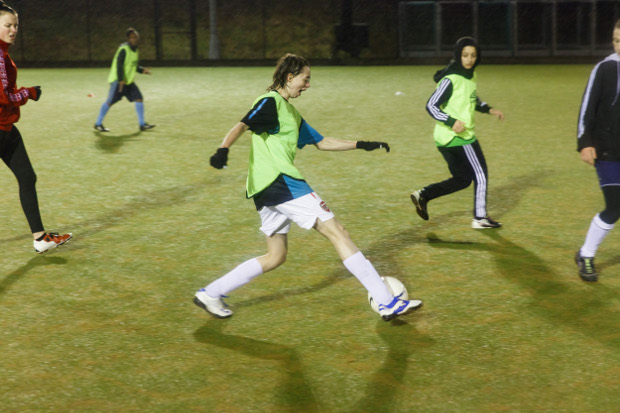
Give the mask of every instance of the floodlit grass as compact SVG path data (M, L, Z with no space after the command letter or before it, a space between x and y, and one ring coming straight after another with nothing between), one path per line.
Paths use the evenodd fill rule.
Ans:
M42 100L23 106L20 127L36 171L43 219L47 229L74 232L74 241L47 256L36 256L18 198L15 179L6 167L0 175L0 217L3 229L0 260L1 362L0 411L306 412L531 412L616 411L620 402L620 252L620 236L612 232L599 251L600 282L587 285L578 279L572 256L581 243L592 217L603 205L594 170L578 160L574 133L580 100L591 66L480 66L479 96L507 114L504 122L479 114L477 130L490 168L489 212L506 226L498 231L471 230L472 188L431 202L429 222L416 217L408 192L447 177L447 168L432 142L433 123L423 107L434 86L430 77L438 67L314 67L311 89L295 102L307 121L325 135L343 138L388 141L393 151L326 153L308 147L298 153L297 165L382 274L397 277L407 285L411 295L426 301L423 310L386 324L370 310L363 287L347 273L330 244L318 234L293 228L289 237L290 257L285 265L233 293L227 301L236 313L230 320L214 320L191 303L194 291L244 260L265 252L253 203L244 199L249 134L231 149L228 169L216 171L207 162L223 137L270 82L272 68L155 68L152 75L136 79L146 98L146 119L158 128L139 134L134 108L125 101L114 106L104 122L113 131L97 135L91 127L107 91L107 70L20 70L19 85L43 85Z

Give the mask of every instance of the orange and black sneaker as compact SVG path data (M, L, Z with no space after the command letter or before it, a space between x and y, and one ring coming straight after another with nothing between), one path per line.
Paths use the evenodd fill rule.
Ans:
M36 240L34 240L34 248L36 252L40 254L55 248L58 246L62 245L68 241L72 238L72 233L65 234L61 235L57 233L45 233L43 236Z

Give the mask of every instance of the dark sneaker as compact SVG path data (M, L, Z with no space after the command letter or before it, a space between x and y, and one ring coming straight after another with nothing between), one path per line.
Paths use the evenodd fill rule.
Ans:
M95 124L93 128L100 132L109 132L109 129L104 126L101 124Z
M227 304L223 301L221 297L216 298L208 296L204 288L196 292L194 299L194 303L198 306L206 311L210 314L218 318L227 318L232 316L233 312L229 309Z
M598 275L595 268L594 261L594 257L582 257L579 249L575 256L575 262L578 266L579 270L579 275L582 280L588 282L596 282L598 279Z
M429 220L429 216L427 210L427 205L428 201L421 193L421 191L414 191L411 195L411 199L416 208L416 212L421 218L425 220Z
M149 130L155 127L157 125L151 125L147 123L140 125L140 130L143 131Z
M472 222L472 228L477 229L481 229L498 228L502 226L502 224L493 220L490 217L486 216L488 217L478 219L478 218L473 219Z
M57 233L46 233L41 241L34 240L34 248L37 253L43 253L56 247L62 245L68 241L73 237L71 233L60 235Z

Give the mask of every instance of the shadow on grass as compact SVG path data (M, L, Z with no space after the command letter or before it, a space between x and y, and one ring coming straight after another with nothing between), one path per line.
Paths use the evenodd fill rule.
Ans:
M374 372L367 385L364 397L351 412L396 412L398 406L394 405L396 399L402 397L402 393L410 391L411 387L402 382L402 378L407 376L407 371L416 367L409 365L410 357L419 350L434 345L434 340L428 336L422 334L412 325L400 319L396 319L388 323L381 320L377 322L376 332L388 347L388 352L385 360L380 368Z
M294 347L225 333L222 330L226 321L216 320L208 323L194 332L194 337L198 342L223 348L255 358L274 362L279 366L279 370L284 377L279 389L273 391L277 398L275 402L278 412L306 412L310 413L320 411L313 394L312 389L304 374L304 368L300 356ZM231 383L232 386L242 386L242 384ZM235 368L233 363L230 368Z
M597 261L597 262L596 266L599 273L604 272L605 269L610 268L619 264L620 264L620 255L617 255L612 258L604 262Z
M119 135L110 135L109 132L94 132L98 139L95 144L96 148L104 152L112 154L114 153L118 153L119 149L128 141L134 140L138 136L141 134L141 130L131 134Z
M158 208L162 208L181 204L187 200L188 196L200 190L204 190L205 186L205 182L201 182L192 185L180 186L159 190L149 192L127 203L120 207L92 220L77 223L73 228L75 233L79 234L80 239L86 239L101 231L122 223L130 219L134 216L142 214L150 210Z
M71 224L70 228L55 228L56 232L72 232L74 235L74 239L69 248L80 248L79 244L75 241L86 239L101 231L122 223L134 216L141 214L153 209L181 204L187 200L188 196L200 190L204 190L207 182L200 182L195 184L183 186L178 186L170 188L148 192L127 203L122 206L96 218ZM26 234L8 238L0 239L0 245L21 240L32 240L32 234Z
M617 348L620 344L620 333L618 329L619 314L613 308L618 299L618 293L602 284L589 284L590 291L586 292L563 280L537 255L503 237L498 230L484 230L480 232L489 237L492 243L465 243L457 241L442 240L432 233L427 236L430 245L436 248L447 248L461 250L473 250L491 252L495 261L497 270L502 277L520 286L529 295L533 296L527 311L532 311L540 316L569 327L577 333L582 334L603 344ZM572 265L572 256L566 259ZM575 278L577 278L577 271L575 265Z
M401 279L407 278L409 271L401 268L397 258L401 250L416 244L434 242L426 237L417 225L394 234L388 234L378 239L362 251L364 255L378 267L382 269L378 271L383 275L389 275ZM312 285L285 290L238 302L233 305L238 308L248 307L265 302L273 301L292 296L312 293L329 287L352 276L345 268L341 266L320 282ZM550 171L541 171L514 178L510 184L500 187L495 191L500 199L498 208L503 214L516 206L525 189L540 186L543 180L551 175ZM443 227L447 221L454 219L456 213L450 212L437 217L434 221L424 222L425 228L436 228ZM477 245L472 243L462 243L471 247ZM412 214L415 214L415 210L412 206ZM465 211L461 211L464 215Z
M274 301L283 299L292 295L300 295L312 293L329 287L339 282L352 277L352 276L344 267L334 271L324 279L317 283L303 287L298 287L291 289L283 290L251 299L244 300L234 304L234 307L240 308L249 307L261 303Z
M389 275L397 278L409 276L409 271L401 269L398 256L401 250L416 244L425 244L431 242L423 233L453 225L462 225L463 221L471 218L471 210L461 209L433 216L431 208L431 221L423 221L417 217L414 206L409 202L411 206L411 214L418 224L396 233L389 234L377 240L363 251L367 258L381 268L379 272L383 275ZM546 170L534 172L513 178L510 182L497 188L492 189L491 194L493 200L492 205L495 212L495 217L500 217L515 208L526 191L532 188L542 186L544 180L553 175L553 171ZM424 227L424 232L420 230Z
M0 294L2 294L23 276L36 267L47 265L63 265L67 263L66 258L43 255L37 255L37 256L28 261L28 263L9 274L5 278L0 281Z

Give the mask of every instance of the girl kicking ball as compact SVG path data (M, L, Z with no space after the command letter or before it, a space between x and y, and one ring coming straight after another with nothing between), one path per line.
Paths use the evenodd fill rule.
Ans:
M221 145L211 159L211 165L219 169L226 166L229 149L246 130L252 131L249 170L246 187L247 197L253 199L262 222L261 231L266 235L267 251L265 255L248 260L196 292L194 303L218 318L230 317L232 312L223 301L222 297L249 282L254 278L283 264L288 251L287 236L292 222L305 229L315 229L332 243L346 268L359 280L377 302L380 316L387 321L421 307L421 300L404 300L394 297L388 290L374 267L358 249L327 205L310 187L294 164L297 150L311 144L323 151L344 151L358 149L369 151L382 148L389 152L388 143L340 140L322 136L305 121L291 102L309 89L311 73L310 65L303 57L288 54L279 59L269 91L257 99L252 108L242 120L228 132Z

